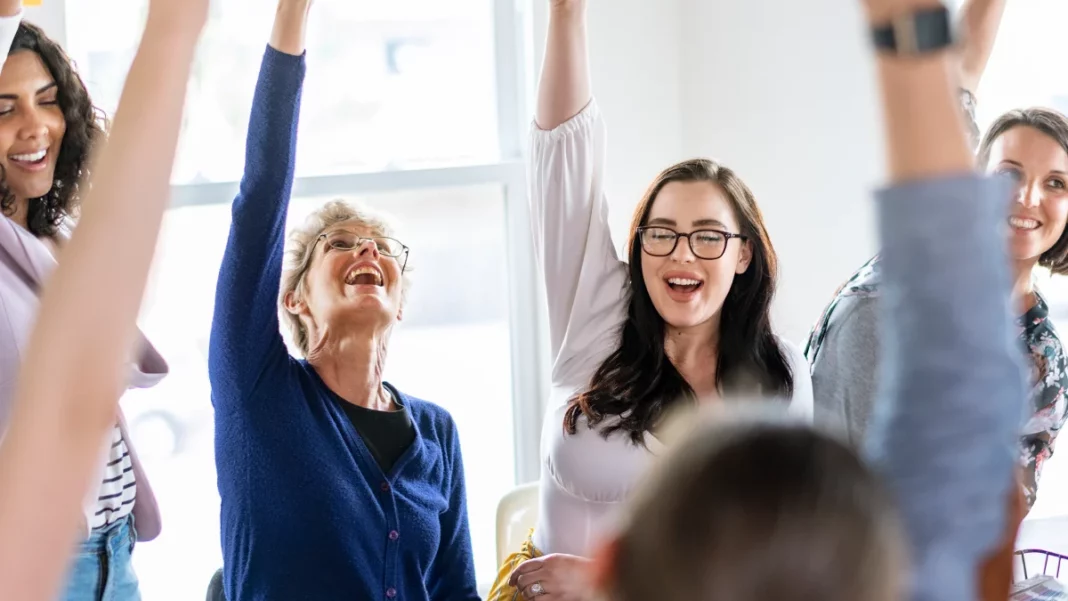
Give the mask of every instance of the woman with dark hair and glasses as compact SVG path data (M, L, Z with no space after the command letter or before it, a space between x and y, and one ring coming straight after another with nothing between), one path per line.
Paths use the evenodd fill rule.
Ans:
M694 159L669 167L656 177L634 212L626 250L628 262L620 261L611 238L604 189L605 127L591 91L586 46L586 0L551 0L547 47L531 141L530 194L535 246L547 291L553 391L542 432L542 471L538 525L524 545L502 566L489 600L541 597L546 601L586 599L593 593L585 568L594 546L613 525L620 506L661 447L656 435L669 408L694 403L715 403L738 396L778 398L795 412L810 415L812 401L808 370L800 350L773 334L769 312L777 276L777 259L752 192L732 170L711 160Z
M283 238L293 179L297 127L304 72L304 35L311 0L279 0L272 39L264 55L251 114L244 176L234 205L231 230L219 275L208 363L216 425L216 459L220 497L225 593L229 601L272 599L336 599L477 600L459 436L452 417L441 407L405 394L382 379L391 331L401 320L408 281L408 250L385 220L358 206L340 200L325 204L292 233L287 263ZM280 331L279 312L283 316L301 360L290 356Z

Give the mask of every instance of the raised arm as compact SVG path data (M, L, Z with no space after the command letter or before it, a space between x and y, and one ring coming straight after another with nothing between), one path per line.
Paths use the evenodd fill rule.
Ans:
M550 13L544 62L537 96L536 121L542 129L551 130L570 119L589 103L592 96L590 78L586 28L587 0L550 0Z
M126 385L127 367L137 339L136 320L166 204L186 89L196 43L207 16L208 0L152 0L143 39L130 70L109 138L96 165L81 219L61 262L43 289L38 317L21 367L10 428L0 447L0 561L0 599L54 599L81 525L81 501L91 484L99 452L116 420L118 398Z
M967 0L960 9L958 28L963 38L960 53L960 85L974 95L990 58L1005 8L1006 0Z
M232 207L232 223L219 275L209 349L209 374L213 390L213 403L240 401L249 398L260 375L271 362L288 356L279 328L277 305L283 261L286 218L294 176L298 118L305 67L304 56L304 33L311 0L280 0L277 6L274 29L263 59L250 115L244 172L239 191Z
M887 478L901 508L915 566L909 597L922 601L976 599L981 564L1004 544L1010 524L1009 506L1015 492L1016 435L1026 398L1026 385L1011 318L1009 263L1002 231L1010 202L1007 184L976 176L954 93L955 58L945 51L909 58L881 55L877 62L883 98L891 185L877 195L885 291L882 297L882 380L870 440L874 460ZM872 23L880 24L916 9L937 6L936 0L867 0ZM1007 598L1011 562L1004 578L1000 599Z
M544 64L539 88L537 114L531 132L530 165L529 169L531 214L535 250L547 294L553 383L583 386L600 363L624 316L626 271L614 248L608 223L608 204L604 194L605 128L598 109L591 96L586 35L586 0L550 0L550 15Z

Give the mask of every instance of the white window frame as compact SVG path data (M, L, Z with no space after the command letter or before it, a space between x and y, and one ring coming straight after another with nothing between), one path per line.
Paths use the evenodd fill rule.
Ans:
M528 482L539 478L540 430L548 387L546 322L542 289L535 264L528 213L525 165L525 143L530 111L530 0L493 0L496 84L500 162L439 168L358 173L334 176L296 177L292 193L295 197L356 195L384 191L486 184L496 184L502 187L505 206L505 219L511 351L513 422L516 483ZM238 182L172 185L171 208L231 203L238 190ZM78 0L52 0L51 4L26 9L25 18L41 25L62 45L67 39L66 3ZM473 365L468 377L477 378L477 366Z

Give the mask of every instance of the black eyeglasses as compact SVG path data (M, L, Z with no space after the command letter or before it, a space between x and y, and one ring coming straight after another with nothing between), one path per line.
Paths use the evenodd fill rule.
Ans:
M335 230L331 232L321 234L316 241L325 240L326 250L352 251L365 242L370 241L374 243L378 252L382 255L400 260L402 256L401 271L404 272L410 248L394 238L386 237L364 237L346 230Z
M669 256L675 251L680 237L687 237L690 249L695 257L706 260L715 260L720 258L725 254L728 243L732 237L745 241L747 236L711 229L696 230L689 233L680 233L666 227L658 226L644 226L637 229L642 250L651 256L660 257Z

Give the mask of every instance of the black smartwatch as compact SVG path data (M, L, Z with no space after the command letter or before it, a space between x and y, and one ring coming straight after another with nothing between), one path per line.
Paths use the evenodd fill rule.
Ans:
M873 42L877 52L905 56L913 56L936 52L952 47L956 42L949 10L944 5L903 14L896 17L888 23L873 27L872 34Z

